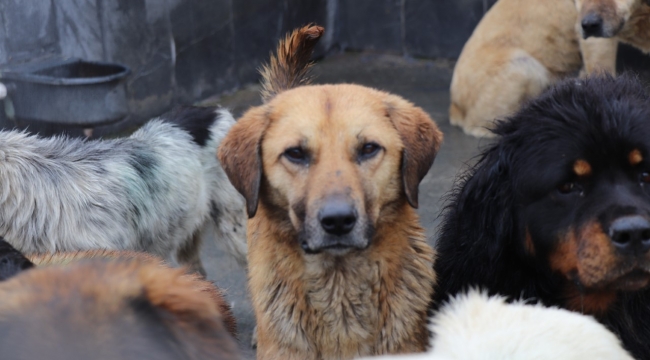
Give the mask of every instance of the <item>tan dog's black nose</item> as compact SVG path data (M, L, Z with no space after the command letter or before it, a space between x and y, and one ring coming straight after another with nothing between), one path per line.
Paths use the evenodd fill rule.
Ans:
M603 37L603 20L601 16L595 13L590 13L582 18L581 25L583 30L583 34L585 39L590 36L599 37Z
M326 202L319 212L318 217L322 227L326 232L333 235L340 236L350 233L354 227L357 221L357 216L355 208L348 202L342 199L334 199Z
M645 254L650 248L650 222L642 216L636 215L632 216L625 216L615 220L610 227L610 236L613 243L621 252L631 255L637 254L638 255Z

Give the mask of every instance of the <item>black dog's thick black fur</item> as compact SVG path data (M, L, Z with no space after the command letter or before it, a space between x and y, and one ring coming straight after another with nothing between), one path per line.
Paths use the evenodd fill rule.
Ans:
M491 294L502 294L512 300L521 298L566 308L563 295L566 278L552 271L547 258L554 244L535 243L535 252L527 251L525 243L526 231L524 204L531 204L555 189L569 165L564 157L576 152L589 154L603 163L621 157L635 147L650 151L650 103L645 89L635 78L623 76L616 79L609 77L599 77L582 80L568 80L554 87L529 103L508 120L499 122L495 132L501 138L482 153L477 164L461 177L448 199L437 245L438 254L435 266L439 283L433 303L436 309L452 295L470 288L484 288ZM626 348L637 358L650 360L650 289L646 288L638 291L618 293L616 300L598 320L618 335ZM546 226L538 227L538 231L552 231L571 226L561 214L543 213L541 209L536 214ZM640 201L650 203L650 194Z

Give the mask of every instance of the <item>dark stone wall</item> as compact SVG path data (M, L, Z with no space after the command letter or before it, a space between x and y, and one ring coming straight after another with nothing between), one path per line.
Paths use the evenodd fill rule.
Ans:
M340 7L337 25L341 34L339 40L344 48L359 50L374 50L420 57L433 57L456 58L478 22L496 0L357 0L351 1L339 0Z
M405 51L408 55L420 57L432 57L457 58L464 44L484 14L496 0L437 0L431 1L405 0L404 16L405 20Z

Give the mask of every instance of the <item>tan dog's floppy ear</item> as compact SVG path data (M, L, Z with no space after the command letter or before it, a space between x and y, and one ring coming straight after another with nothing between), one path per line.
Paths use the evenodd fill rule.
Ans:
M231 129L220 145L217 156L233 186L245 197L247 205L247 211L249 218L254 217L258 204L262 173L261 144L262 135L268 125L265 107L258 107L250 110L243 115Z
M418 208L418 188L421 181L426 175L433 163L442 141L443 135L434 122L422 109L399 97L390 95L385 100L388 115L401 137L404 147L402 155L402 165L401 169L405 193L409 203L413 208Z

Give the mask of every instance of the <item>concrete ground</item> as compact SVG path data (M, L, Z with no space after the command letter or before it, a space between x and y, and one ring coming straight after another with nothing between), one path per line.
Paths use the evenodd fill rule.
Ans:
M449 124L447 112L449 104L449 86L454 63L447 61L411 59L395 56L364 53L346 53L328 57L314 66L315 83L355 83L391 92L400 95L426 110L436 122L445 135L444 142L432 168L420 185L420 207L418 211L423 225L426 229L431 245L435 242L436 227L439 222L438 216L443 204L443 196L451 189L453 181L466 164L472 161L482 147L489 143L489 140L481 140L465 135L460 129ZM250 348L251 335L255 324L251 303L247 293L246 272L224 253L218 244L206 243L202 252L202 258L210 279L227 291L227 296L238 322L241 347L245 359L255 359L254 350ZM249 107L261 103L257 86L252 86L230 95L207 101L220 104L232 110L238 116Z

